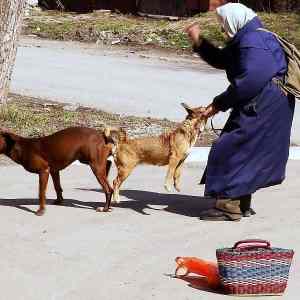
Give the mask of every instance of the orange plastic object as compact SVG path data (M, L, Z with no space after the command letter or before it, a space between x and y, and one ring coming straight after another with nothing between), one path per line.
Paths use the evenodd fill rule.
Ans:
M177 264L177 267L175 273L176 277L182 277L186 276L190 273L193 273L201 276L206 278L208 285L212 288L217 288L220 284L218 267L216 263L215 262L205 261L205 260L194 257L177 257L175 260Z

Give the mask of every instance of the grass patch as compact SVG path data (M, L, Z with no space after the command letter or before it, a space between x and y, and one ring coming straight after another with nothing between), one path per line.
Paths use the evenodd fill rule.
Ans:
M167 48L178 50L190 50L190 44L183 30L186 26L192 22L198 22L202 29L203 35L218 45L223 45L225 40L215 16L214 12L203 13L191 18L181 19L177 21L159 20L134 16L103 12L96 12L88 14L83 14L63 13L52 11L43 11L33 10L30 17L25 18L24 34L33 34L43 38L59 40L71 40L87 42L96 42L106 44L114 44L113 41L118 40L118 44L152 46ZM269 30L274 31L291 41L300 49L300 15L296 13L259 13L259 15L265 25Z
M295 44L298 49L300 49L300 14L294 13L289 13L273 14L263 13L262 12L261 17L266 27L270 30L275 32L289 40L291 42Z
M128 131L129 135L134 136L141 136L151 134L157 134L176 127L176 123L171 121L151 118L142 118L131 116L121 116L117 114L112 114L91 108L76 106L74 111L67 110L68 105L43 100L35 98L22 96L14 94L10 94L8 104L0 107L0 122L2 127L9 128L19 134L32 137L50 134L67 127L76 126L83 126L96 128L101 130L107 127L121 127Z
M72 22L68 21L58 22L55 24L50 25L47 23L40 21L34 21L28 25L28 29L31 33L40 37L55 40L66 40L68 35L72 31L76 30L77 25Z
M1 127L8 128L14 132L23 136L32 137L37 137L51 134L57 131L65 128L74 126L79 127L90 127L102 130L106 127L120 127L126 130L130 137L152 136L156 136L174 129L178 123L163 119L147 118L132 116L122 116L90 108L78 106L75 111L68 111L65 104L47 101L46 100L23 96L10 93L7 105L0 106L0 121ZM210 145L215 138L214 133L209 130L202 134L197 145Z

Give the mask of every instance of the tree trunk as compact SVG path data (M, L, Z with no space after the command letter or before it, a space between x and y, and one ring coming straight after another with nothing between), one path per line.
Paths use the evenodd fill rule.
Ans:
M23 15L25 4L25 0L0 0L0 104L5 103L7 98L11 77L16 55L17 48L17 44L21 28Z

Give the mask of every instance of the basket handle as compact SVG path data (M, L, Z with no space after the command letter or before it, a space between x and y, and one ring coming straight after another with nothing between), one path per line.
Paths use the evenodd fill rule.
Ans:
M233 249L242 248L251 248L256 247L265 248L269 249L271 246L270 242L266 240L258 239L248 239L246 240L242 240L235 243Z

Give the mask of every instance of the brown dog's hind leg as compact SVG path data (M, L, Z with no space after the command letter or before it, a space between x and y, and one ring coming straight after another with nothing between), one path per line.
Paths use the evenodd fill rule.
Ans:
M106 162L106 175L108 178L110 170L112 165L112 161L108 160Z
M46 169L39 172L39 198L40 206L36 213L37 216L41 216L45 213L46 201L46 192L49 175L49 168Z
M57 199L53 203L57 205L62 204L63 200L62 192L63 192L60 182L60 178L59 171L51 171L50 173L52 178L55 189L57 195Z
M100 207L99 207L95 210L98 212L108 212L110 209L111 201L113 190L108 181L106 175L106 165L104 166L99 165L95 163L91 163L90 166L99 183L102 187L105 193L106 198L106 202L104 208Z

